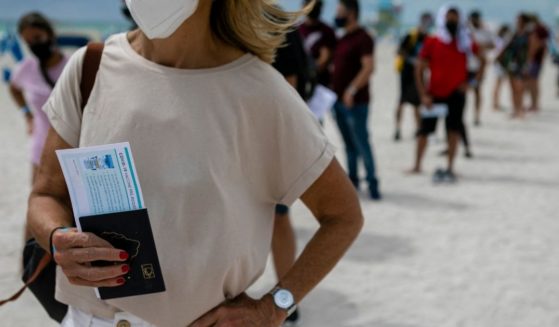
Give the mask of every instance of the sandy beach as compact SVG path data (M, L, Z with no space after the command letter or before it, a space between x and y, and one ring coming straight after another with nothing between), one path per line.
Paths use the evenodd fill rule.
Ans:
M382 43L377 54L377 71L373 79L373 114L370 122L384 201L371 202L362 194L366 225L358 241L333 273L301 304L302 327L559 327L559 125L559 104L554 88L556 69L548 63L542 81L542 112L523 121L511 121L507 112L493 112L490 107L493 70L489 71L484 90L485 101L482 127L472 127L473 111L470 103L467 115L475 158L470 160L460 156L457 167L460 180L457 185L432 185L431 173L445 162L438 154L445 146L442 130L431 141L425 163L425 174L411 177L403 173L411 167L414 152L412 111L407 110L403 142L393 142L393 114L399 90L397 76L393 68L394 46ZM0 298L19 288L20 253L23 241L23 228L29 184L28 143L21 114L16 111L9 98L6 88L3 84L0 88L0 145ZM0 308L0 326L55 326L27 291L20 301ZM300 248L318 227L309 212L299 203L292 211ZM267 291L275 284L270 264L265 274L250 291L255 297ZM339 159L344 162L343 148L335 125L331 119L326 123L326 131L338 149ZM503 96L503 104L510 109L508 87Z

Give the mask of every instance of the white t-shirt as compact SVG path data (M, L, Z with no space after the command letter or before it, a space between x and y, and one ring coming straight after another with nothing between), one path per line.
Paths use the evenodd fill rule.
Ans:
M129 141L133 151L167 289L164 293L106 301L97 300L93 289L71 285L60 270L57 275L57 299L81 310L105 318L112 318L116 311L126 311L159 326L185 326L226 299L244 292L263 272L270 249L274 211L276 203L291 205L316 181L333 159L334 150L304 102L293 88L271 66L248 54L229 64L212 69L186 70L165 67L147 60L132 49L125 34L119 34L107 40L96 82L82 119L80 85L84 48L73 56L44 109L58 134L72 146L89 146Z

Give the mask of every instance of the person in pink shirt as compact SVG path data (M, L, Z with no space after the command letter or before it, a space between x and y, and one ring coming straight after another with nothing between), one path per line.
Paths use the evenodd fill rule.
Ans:
M31 154L31 159L33 170L33 181L35 178L42 152L50 125L47 116L41 109L47 101L55 84L66 65L67 59L56 46L56 36L52 25L45 17L38 13L30 13L21 18L18 25L18 31L22 40L27 44L33 55L26 58L16 67L10 81L10 93L24 115L27 122L28 132L32 139Z

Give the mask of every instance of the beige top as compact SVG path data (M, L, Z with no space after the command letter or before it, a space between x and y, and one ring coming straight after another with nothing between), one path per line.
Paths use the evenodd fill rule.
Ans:
M324 171L334 157L334 150L311 113L295 91L271 66L248 54L229 64L213 69L187 70L165 67L146 60L132 49L125 34L118 34L107 41L96 83L82 119L79 88L84 50L78 51L71 59L44 109L54 129L72 146L89 146L130 141L151 222L167 289L164 293L106 301L97 300L93 289L71 285L59 270L57 276L57 299L81 310L105 318L112 318L116 311L126 311L159 326L185 326L223 301L244 292L263 272L270 249L275 203L292 205Z

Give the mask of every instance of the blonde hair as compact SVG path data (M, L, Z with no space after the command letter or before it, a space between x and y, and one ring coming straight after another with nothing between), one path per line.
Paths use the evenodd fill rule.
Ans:
M265 62L272 63L274 60L277 48L283 45L286 33L290 31L298 19L309 12L314 5L314 0L300 11L294 12L287 12L276 6L273 0L213 0L211 12L211 24L213 32L222 40L227 43L242 50L253 54Z

